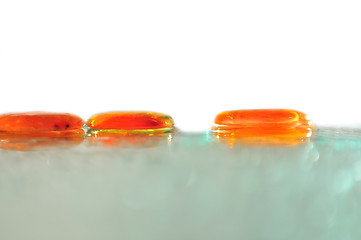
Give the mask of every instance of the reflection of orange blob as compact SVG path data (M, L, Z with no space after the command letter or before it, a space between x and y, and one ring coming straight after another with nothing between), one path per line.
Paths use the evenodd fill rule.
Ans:
M170 142L172 135L170 134L156 134L138 133L136 134L128 133L106 132L98 131L96 132L91 132L87 139L91 144L96 145L98 144L102 146L111 147L119 147L126 148L131 147L141 148L154 147Z
M170 116L163 114L151 112L111 112L109 113L104 113L95 115L90 118L87 122L88 127L93 129L112 130L134 130L138 131L155 130L160 129L168 130L172 128L174 124L173 120Z
M55 147L59 148L76 146L83 142L84 138L84 132L81 128L80 130L54 131L32 132L13 132L9 133L5 132L0 133L0 148L8 150L27 151L35 150L47 147Z
M290 146L295 145L306 142L309 140L307 139L289 139L285 138L269 137L239 137L236 135L231 135L215 133L216 136L218 141L231 147L238 145L255 146Z
M215 120L215 126L212 127L213 132L218 138L233 139L231 142L246 142L254 144L258 143L262 144L271 145L275 144L278 145L292 145L301 142L311 136L315 128L311 121L309 119L304 113L292 110L278 109L271 109L269 110L240 110L224 112L218 114Z
M85 123L82 119L75 115L64 113L58 113L36 112L29 112L27 113L16 113L6 114L0 115L0 131L7 132L19 132L24 131L28 132L49 131L59 131L81 129Z

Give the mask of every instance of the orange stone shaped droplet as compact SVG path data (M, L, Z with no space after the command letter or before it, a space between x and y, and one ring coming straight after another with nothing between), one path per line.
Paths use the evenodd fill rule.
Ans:
M248 138L267 137L278 138L301 139L310 137L315 128L308 116L301 112L293 110L279 109L267 109L263 110L240 110L223 112L217 115L212 130L217 134L222 135L222 134L235 136L241 138Z
M58 113L36 112L29 112L27 113L13 113L0 115L0 132L28 132L51 131L63 131L76 130L81 129L84 125L84 121L78 116L66 113Z
M172 129L174 124L173 119L169 116L164 114L151 112L111 112L109 113L103 113L92 116L87 122L88 127L99 130L149 130Z

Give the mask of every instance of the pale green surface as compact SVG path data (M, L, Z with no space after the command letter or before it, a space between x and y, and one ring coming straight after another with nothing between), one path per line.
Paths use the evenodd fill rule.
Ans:
M357 131L324 129L310 142L294 146L282 147L258 147L236 146L232 149L204 134L177 134L170 144L166 141L156 147L140 147L114 148L92 147L85 143L77 147L59 150L51 149L40 151L24 152L0 150L0 240L32 239L37 240L110 240L114 239L181 240L217 239L276 240L304 240L361 239L361 136Z

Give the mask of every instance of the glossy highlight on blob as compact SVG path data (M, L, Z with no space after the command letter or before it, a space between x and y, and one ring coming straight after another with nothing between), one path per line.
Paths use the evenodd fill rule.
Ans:
M172 118L168 115L159 113L151 112L111 112L107 113L102 113L95 115L88 119L86 123L89 128L90 128L90 132L102 131L103 132L114 132L137 133L163 133L170 132L174 126L174 122Z
M227 142L231 145L236 142L245 143L250 143L253 145L261 144L262 145L293 145L307 140L311 136L315 129L314 125L306 114L295 110L281 109L261 109L259 110L239 110L222 112L216 116L212 130L214 134L218 139L222 139L223 142Z

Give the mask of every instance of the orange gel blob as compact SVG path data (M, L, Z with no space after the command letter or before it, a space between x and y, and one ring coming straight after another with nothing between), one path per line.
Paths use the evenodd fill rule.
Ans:
M103 113L92 116L87 122L88 127L98 130L115 130L136 131L143 132L141 131L164 130L171 130L174 124L173 119L169 116L164 114L151 112L111 112L109 113Z
M78 116L66 113L58 113L36 112L30 112L26 113L13 113L0 115L0 132L28 132L51 131L64 131L81 129L84 125L84 121Z
M278 139L304 139L310 137L315 128L308 116L301 112L293 110L281 109L267 109L263 110L240 110L223 112L217 115L212 129L217 136L230 136L238 138L247 138L260 139L263 141L271 138Z

